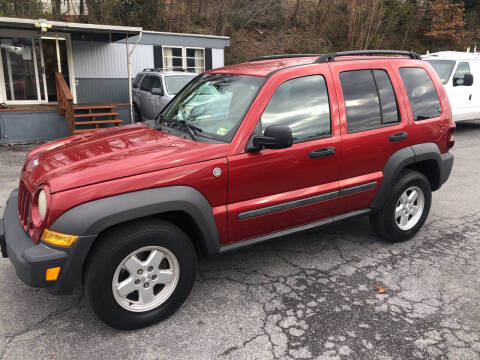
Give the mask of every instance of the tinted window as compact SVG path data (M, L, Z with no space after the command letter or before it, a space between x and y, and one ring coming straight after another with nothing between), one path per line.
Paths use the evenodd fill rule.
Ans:
M389 76L385 70L373 70L373 72L378 91L378 93L380 100L381 108L382 124L389 124L399 122L399 119L396 98L394 92Z
M468 63L466 62L460 62L457 67L457 68L453 77L453 81L454 85L463 85L464 77L466 73L470 73L470 68Z
M455 65L455 61L451 60L427 60L432 66L437 73L443 83L446 84L448 81Z
M145 76L141 83L141 90L148 91L150 91L152 87L153 83L153 81L155 78L156 77L149 76Z
M436 90L430 77L424 69L420 68L401 68L399 71L408 95L413 114L414 120L423 120L437 117L441 115L441 105Z
M132 85L137 86L138 86L143 75L141 74L137 74L134 80L133 81Z
M346 71L339 74L345 103L348 132L354 132L376 128L381 126L381 117L379 100L375 84L371 70Z
M162 89L161 80L159 77L153 77L152 79L152 83L151 88L157 88Z
M262 134L269 125L288 125L291 129L294 142L310 139L330 134L330 112L328 94L325 80L323 76L319 75L312 75L293 79L286 81L277 88L265 110L261 118Z

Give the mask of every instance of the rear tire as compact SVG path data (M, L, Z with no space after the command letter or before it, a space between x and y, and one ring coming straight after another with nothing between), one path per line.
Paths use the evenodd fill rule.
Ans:
M133 108L134 114L134 121L137 122L142 122L143 120L143 118L139 109L135 103Z
M421 173L411 170L406 170L401 173L399 178L393 187L389 197L381 210L371 215L370 216L370 222L375 232L384 239L390 242L400 242L405 241L411 238L418 232L425 222L428 216L431 204L431 187L427 178Z
M187 235L176 226L165 221L148 219L132 222L113 229L102 236L89 258L86 269L85 284L86 293L94 313L103 321L114 328L123 329L134 329L144 327L162 321L177 310L182 304L190 292L195 281L197 258L194 247Z

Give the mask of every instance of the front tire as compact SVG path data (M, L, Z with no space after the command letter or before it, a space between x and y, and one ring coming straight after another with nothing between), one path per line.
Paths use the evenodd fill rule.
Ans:
M382 209L374 214L370 215L370 222L376 233L389 242L400 242L405 241L411 238L418 232L425 222L428 216L431 204L431 187L427 178L421 173L411 170L406 170L401 173L399 178L393 187L390 195Z
M99 243L94 249L86 267L85 288L90 304L95 314L108 325L120 329L135 329L153 324L165 319L179 308L190 292L195 281L197 258L194 247L187 235L173 224L159 220L140 220L116 228L108 232L98 239Z

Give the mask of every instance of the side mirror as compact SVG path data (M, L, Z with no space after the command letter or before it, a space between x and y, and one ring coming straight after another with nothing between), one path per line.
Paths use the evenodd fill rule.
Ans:
M163 90L160 88L152 88L151 90L151 94L156 95L161 95L159 96L163 95Z
M132 88L136 89L137 87L138 89L138 84L134 83L132 84Z
M463 84L465 86L472 86L473 82L473 75L471 73L467 73L464 75Z
M473 83L473 75L470 73L465 73L462 78L458 77L454 77L453 82L453 86L471 86Z
M285 125L272 125L266 128L263 136L255 136L253 139L253 145L256 150L259 150L263 148L272 149L278 149L287 148L292 146L292 132L290 127Z

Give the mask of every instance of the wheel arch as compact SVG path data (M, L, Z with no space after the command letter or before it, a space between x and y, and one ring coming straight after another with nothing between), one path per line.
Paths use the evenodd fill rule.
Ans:
M128 222L150 217L155 217L170 221L187 233L196 248L202 255L209 257L218 253L220 248L220 238L213 215L212 207L204 196L196 189L186 186L170 186L127 193L100 199L80 205L69 210L59 217L49 229L68 234L97 236L114 227Z
M383 169L383 179L376 195L370 206L372 209L381 209L384 205L393 186L399 177L401 172L405 169L410 169L415 170L425 175L429 181L433 191L438 190L442 184L440 179L442 162L440 150L435 143L423 143L403 148L395 152L387 161Z

